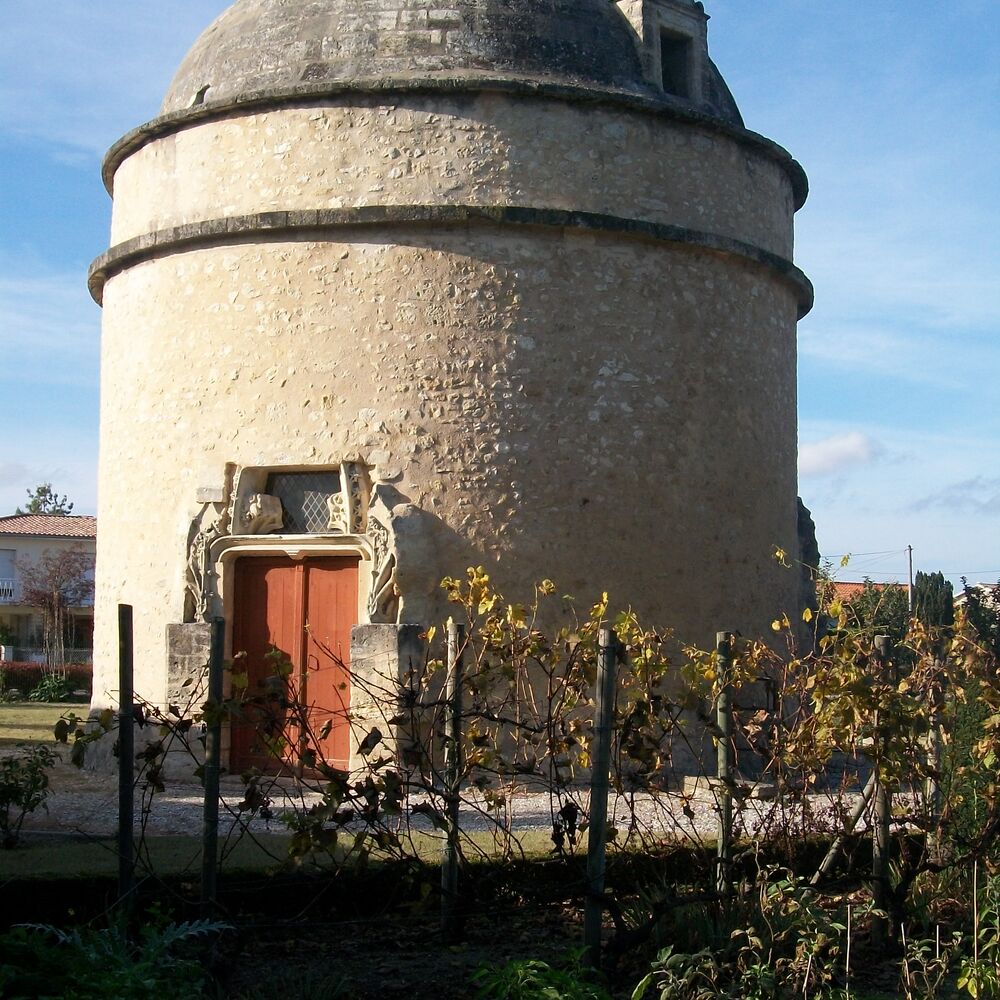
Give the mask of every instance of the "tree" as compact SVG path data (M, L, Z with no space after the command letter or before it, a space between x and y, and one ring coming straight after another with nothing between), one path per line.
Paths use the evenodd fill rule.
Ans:
M60 496L53 490L51 482L38 484L34 490L27 490L28 502L25 509L18 507L15 513L19 515L26 514L41 514L59 516L67 516L71 514L74 504L68 500L66 495Z
M44 641L47 663L51 666L61 668L65 666L65 654L67 633L72 623L68 610L91 602L94 590L93 576L94 560L92 554L79 548L52 550L47 548L37 562L18 560L18 566L24 603L42 611Z
M962 580L965 602L966 615L970 624L986 649L996 661L1000 661L1000 581L994 586L970 586L964 576Z
M862 591L844 602L852 626L870 635L882 633L890 636L894 645L901 643L906 635L909 624L909 614L906 590L897 583L878 584L865 577Z
M914 583L913 596L914 616L926 626L937 628L950 628L954 623L954 596L952 584L944 578L943 573L939 572L928 574L918 571Z

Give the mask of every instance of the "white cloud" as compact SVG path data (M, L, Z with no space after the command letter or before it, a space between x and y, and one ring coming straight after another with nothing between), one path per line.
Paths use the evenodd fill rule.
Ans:
M25 501L25 492L46 481L75 501L77 513L93 512L96 501L96 438L99 349L99 310L89 297L81 273L48 271L39 263L28 272L21 261L0 255L0 339L4 361L0 374L5 408L16 430L0 439L0 514L9 513Z
M96 513L96 445L91 441L68 433L57 438L50 435L33 437L28 448L19 443L17 450L20 456L12 461L0 460L0 517L12 513L27 501L27 493L40 483L51 482L58 493L67 495L74 504L74 514ZM3 445L3 452L9 451L8 445Z
M898 332L878 323L852 325L835 321L816 323L807 321L799 330L799 345L801 358L821 362L825 369L831 368L945 390L964 390L981 385L981 371L986 357L981 356L977 365L969 363L975 352L971 343L966 343L964 350L957 350L948 339L914 330ZM996 349L984 344L981 353L1000 364ZM887 316L882 322L891 322Z
M868 436L857 431L837 434L820 441L809 444L801 445L799 453L799 473L803 476L827 476L842 472L849 467L870 463L882 453L881 445Z
M75 271L67 273L23 272L13 269L10 261L0 257L0 327L4 356L0 380L22 386L25 382L87 386L96 386L98 369L100 312L89 296L82 275Z
M167 14L162 3L145 0L102 0L96 3L82 3L77 0L50 0L41 14L35 4L8 4L4 12L3 31L0 35L0 121L3 131L102 154L125 131L155 116L172 75L195 38L225 6L223 1L207 4L202 0L172 0Z
M821 552L832 559L843 553L890 553L870 564L859 557L851 565L877 579L899 578L907 565L903 549L912 544L916 569L941 570L956 583L962 575L977 579L1000 578L1000 551L995 527L1000 480L995 474L1000 465L1000 437L980 425L959 424L952 429L939 426L940 421L914 421L900 428L875 420L865 424L865 436L878 446L877 463L850 462L829 476L802 477L801 493L816 522ZM805 421L800 429L802 440L820 443L849 437L858 427L837 421Z
M917 500L911 507L912 512L920 512L936 509L982 516L993 516L1000 515L1000 478L990 478L979 475L962 481L949 484Z
M870 195L816 206L815 214L804 213L797 221L797 261L817 286L817 314L856 321L858 317L883 315L930 330L946 340L953 340L956 332L972 329L990 333L1000 322L1000 280L994 264L1000 252L996 234L987 232L983 219L958 221L957 212L973 207L968 201L948 204L940 192L942 181L930 206L925 200L919 221L938 236L932 243L915 221L912 206L891 211L871 203Z
M24 463L13 461L0 461L0 492L5 491L12 487L19 487L31 474L31 470Z

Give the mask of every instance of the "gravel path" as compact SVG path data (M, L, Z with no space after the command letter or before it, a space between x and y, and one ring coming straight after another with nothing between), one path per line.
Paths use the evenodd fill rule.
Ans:
M113 837L117 828L117 776L78 770L64 761L55 768L47 804L26 819L23 829L57 831L96 837ZM609 818L623 836L628 831L630 816L634 807L635 829L655 837L714 838L718 817L715 794L706 787L689 796L637 794L630 802L614 794L609 804ZM735 822L737 836L768 832L790 822L794 829L836 829L836 817L852 807L858 795L842 796L839 804L830 796L814 795L805 799L810 818L804 819L802 804L784 811L778 802L750 798L737 806ZM165 835L189 835L201 829L203 805L201 785L175 782L154 796L147 821L147 832ZM507 805L512 826L516 831L551 831L553 807L547 793L519 790L509 795ZM272 819L254 818L248 825L256 832L281 832L286 828L279 815L286 810L304 809L321 800L317 794L299 792L290 780L270 788ZM236 777L223 777L219 833L224 834L241 819L238 807L244 796L243 783ZM462 807L461 826L467 832L492 829L496 826L480 800L474 798ZM408 818L411 829L434 829L429 816L414 813ZM587 812L589 792L581 787L571 792L583 818ZM137 789L135 821L141 822L141 794ZM416 794L408 800L411 807L427 800Z

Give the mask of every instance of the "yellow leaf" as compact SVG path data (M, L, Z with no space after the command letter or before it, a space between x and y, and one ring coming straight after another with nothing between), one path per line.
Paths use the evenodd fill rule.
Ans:
M848 554L843 555L840 561L840 567L847 567L851 559L851 553L846 553Z
M802 613L802 617L803 621L807 622L811 622L814 616L811 608L806 607Z
M526 610L524 606L519 604L515 604L508 607L507 615L507 619L510 624L516 626L523 626L526 619Z
M771 626L772 630L776 632L780 632L782 628L781 622L777 619L772 621Z

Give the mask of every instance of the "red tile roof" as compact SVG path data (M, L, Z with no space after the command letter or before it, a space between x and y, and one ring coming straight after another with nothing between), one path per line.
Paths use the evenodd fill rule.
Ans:
M49 537L96 538L97 528L97 519L93 516L66 516L26 514L0 517L0 534L29 535Z
M832 581L833 597L843 602L849 603L852 599L860 595L864 589L866 582L850 582ZM898 583L877 583L873 581L868 581L875 590L894 589L905 589L905 585Z

